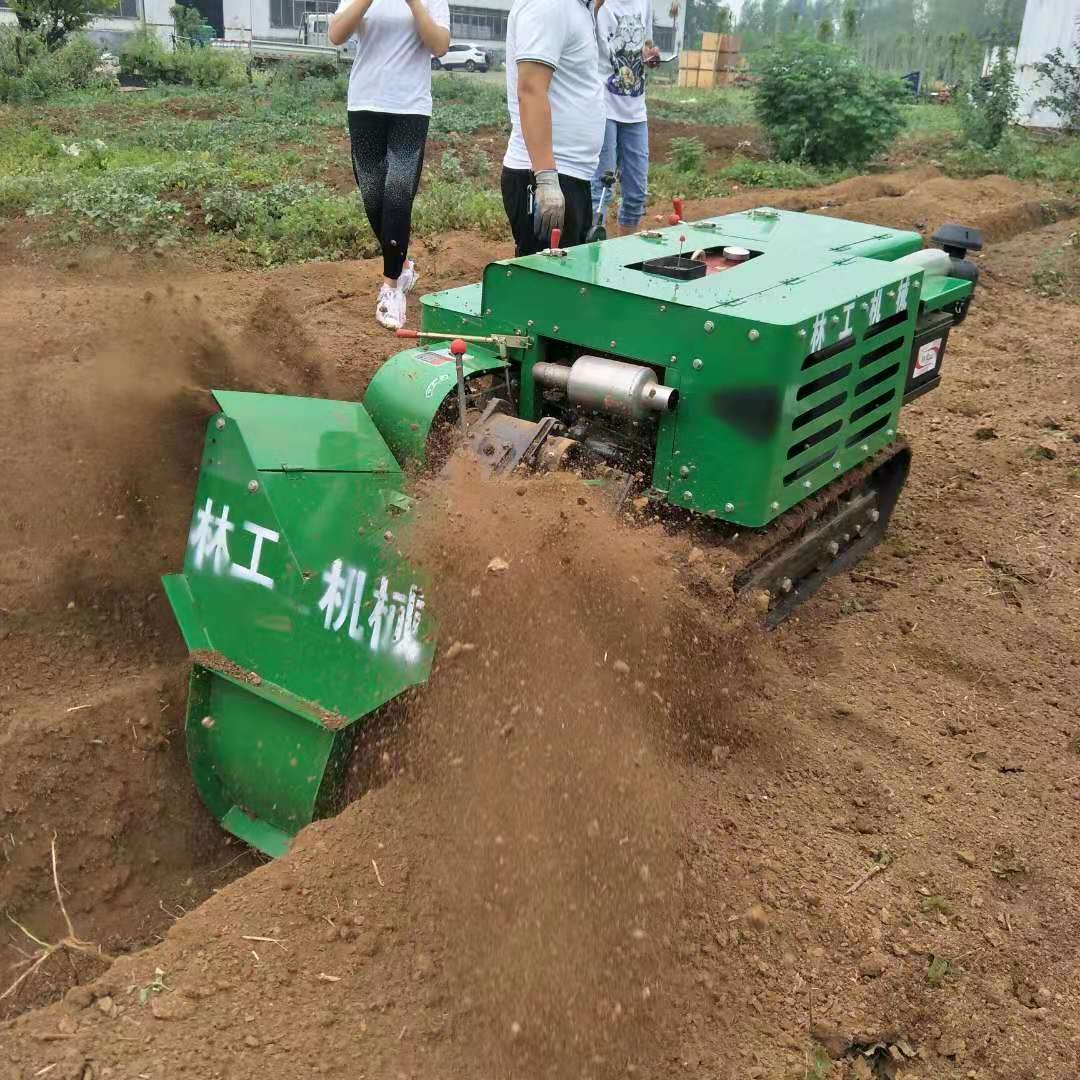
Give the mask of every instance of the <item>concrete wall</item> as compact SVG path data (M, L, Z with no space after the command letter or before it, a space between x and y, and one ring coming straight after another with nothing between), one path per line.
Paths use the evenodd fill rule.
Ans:
M1045 91L1033 65L1057 47L1071 55L1080 39L1080 0L1028 0L1016 59L1017 76L1021 92L1020 122L1026 126L1041 127L1059 127L1062 121L1048 110L1035 108L1035 103Z

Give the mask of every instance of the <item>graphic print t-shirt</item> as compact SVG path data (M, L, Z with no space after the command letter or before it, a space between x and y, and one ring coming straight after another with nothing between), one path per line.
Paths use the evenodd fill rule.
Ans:
M646 70L641 50L653 34L652 0L606 0L597 17L597 34L599 42L601 74L604 80L607 118L625 123L644 122L647 118L645 95Z

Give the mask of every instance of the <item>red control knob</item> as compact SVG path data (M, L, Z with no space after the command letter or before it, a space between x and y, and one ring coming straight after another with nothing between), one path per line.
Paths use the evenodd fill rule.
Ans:
M552 250L558 250L559 248L561 236L561 230L558 228L553 228L551 234L550 246Z
M467 344L459 338L455 338L451 343L449 348L452 355L456 357L465 355L467 351Z

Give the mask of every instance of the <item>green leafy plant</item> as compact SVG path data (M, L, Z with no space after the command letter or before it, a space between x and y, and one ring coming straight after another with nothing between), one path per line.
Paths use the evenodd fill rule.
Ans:
M999 46L989 74L985 78L971 79L962 89L957 101L962 131L968 141L981 148L991 150L999 146L1015 116L1019 97L1014 65L1008 49Z
M440 180L449 183L457 183L463 181L465 177L464 169L458 156L453 149L448 148L444 152L437 168L437 174Z
M722 170L719 175L735 184L745 187L797 188L818 186L838 179L841 174L833 173L826 174L813 167L790 162L759 161L742 158L737 158Z
M802 38L788 38L766 53L755 98L756 113L778 158L788 161L803 161L822 166L861 166L886 149L905 124L900 105L904 92L899 81L874 72L845 46Z
M119 69L122 74L152 79L161 79L168 64L169 53L156 34L144 25L127 37L119 49L118 54Z
M176 40L192 43L199 41L199 33L204 20L200 11L195 6L189 7L182 4L175 4L168 10L174 21Z
M946 975L950 973L951 967L950 962L945 957L939 956L933 956L928 967L926 975L926 980L929 985L936 988L941 986L944 982Z
M1036 101L1036 106L1050 110L1062 120L1065 130L1075 133L1080 131L1080 37L1073 45L1073 54L1071 58L1060 48L1055 49L1033 66L1048 86L1048 92Z
M49 49L44 37L40 33L21 31L14 27L0 27L0 102L27 102L40 100L66 90L85 88L104 82L96 70L100 62L100 49L82 35L71 38L53 50Z
M690 174L699 172L703 169L706 149L704 144L696 137L676 137L671 140L669 156L668 160L677 172Z
M279 64L274 70L271 78L276 82L295 83L310 79L334 79L339 73L339 65L335 59L323 57L292 59Z

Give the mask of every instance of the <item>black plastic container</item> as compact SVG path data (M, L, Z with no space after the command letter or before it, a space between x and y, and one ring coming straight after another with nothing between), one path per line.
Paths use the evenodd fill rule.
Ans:
M704 277L708 271L705 263L682 255L665 256L640 263L636 267L644 272L681 281L695 280Z

